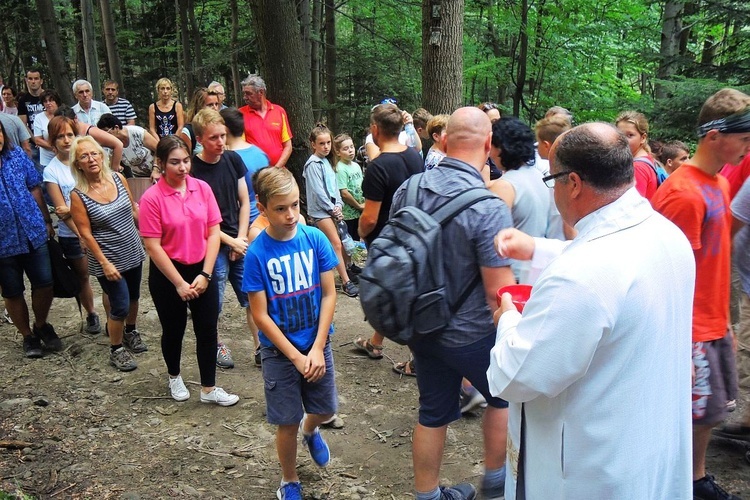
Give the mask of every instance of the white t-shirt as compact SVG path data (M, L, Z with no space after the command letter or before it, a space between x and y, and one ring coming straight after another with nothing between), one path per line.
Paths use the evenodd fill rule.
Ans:
M48 126L50 120L44 112L36 114L33 125L33 133L34 137L42 137L45 141L49 139ZM40 154L40 164L43 166L47 166L55 156L53 152L39 146Z
M126 166L130 167L135 177L150 177L154 161L151 151L144 145L144 137L147 132L142 127L133 125L131 126L125 126L124 130L128 133L129 143L127 147L123 149L122 159L121 163Z
M58 158L54 156L49 163L44 169L43 174L43 182L57 184L61 191L67 206L70 207L70 194L75 186L75 181L73 176L69 167L62 163ZM58 237L77 237L73 231L63 222L58 223ZM37 116L38 119L43 113ZM37 120L35 120L35 127Z

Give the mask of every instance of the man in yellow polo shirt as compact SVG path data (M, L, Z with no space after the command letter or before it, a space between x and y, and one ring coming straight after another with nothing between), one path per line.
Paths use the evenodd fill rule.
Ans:
M292 136L286 112L282 107L267 100L266 95L266 84L258 74L251 74L241 82L243 90L243 99L246 105L238 109L243 114L245 126L245 140L249 143L258 146L268 157L273 166L281 167L285 166L292 152Z

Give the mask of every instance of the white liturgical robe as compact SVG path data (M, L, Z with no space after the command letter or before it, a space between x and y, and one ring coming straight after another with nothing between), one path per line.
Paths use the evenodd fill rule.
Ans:
M568 245L537 240L533 265L545 259L544 252L553 247L558 254L542 271L522 314L511 310L501 316L487 374L492 394L510 402L506 499L692 499L691 342L691 321L695 271L693 252L681 230L659 214L632 188L617 200L584 217L575 225L579 235ZM523 462L523 479L519 478L519 453ZM520 481L524 490L515 490Z

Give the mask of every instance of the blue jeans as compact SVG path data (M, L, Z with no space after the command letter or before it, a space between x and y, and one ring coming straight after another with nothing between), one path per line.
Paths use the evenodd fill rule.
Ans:
M213 278L219 290L219 311L221 312L223 305L225 288L228 280L234 291L241 307L246 308L250 305L247 294L243 293L241 289L244 271L244 258L241 257L234 261L229 260L230 247L226 245L221 245L217 256L213 274Z
M96 277L104 292L108 295L110 303L110 318L117 321L125 320L129 312L130 303L139 301L142 270L142 263L136 267L120 273L122 279L114 281L110 281L104 276Z
M459 394L462 378L468 379L472 384L485 398L489 406L496 408L508 408L508 402L491 396L486 373L490 363L490 352L495 342L495 333L491 334L472 344L457 348L448 348L438 345L429 336L411 346L413 351L419 392L419 423L426 427L442 427L460 418Z
M31 284L32 290L52 286L53 282L48 246L46 242L37 249L30 249L28 253L8 257L0 258L0 286L3 298L12 298L23 294L25 289L23 276L25 272Z

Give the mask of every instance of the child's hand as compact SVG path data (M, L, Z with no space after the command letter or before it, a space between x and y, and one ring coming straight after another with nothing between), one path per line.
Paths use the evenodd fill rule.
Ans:
M324 356L322 350L313 347L305 359L305 371L302 373L308 382L317 382L325 375L326 369Z

